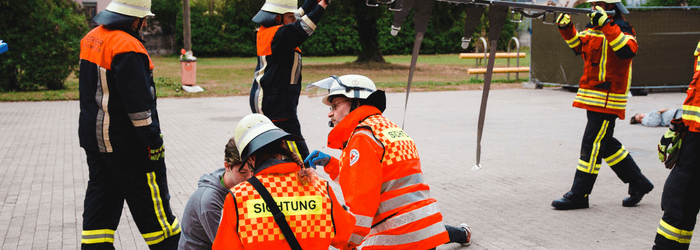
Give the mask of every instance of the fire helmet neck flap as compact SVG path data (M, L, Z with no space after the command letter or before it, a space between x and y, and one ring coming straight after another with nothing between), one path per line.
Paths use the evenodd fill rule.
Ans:
M124 25L132 23L135 18L144 18L150 16L155 16L151 11L151 0L112 0L108 6L102 11L96 15L93 19L96 23L109 26L112 25Z
M621 0L587 0L586 2L590 3L593 2L604 2L610 4L615 4L622 13L623 14L629 14L629 12L626 8L622 3Z
M260 10L252 19L252 21L265 27L269 27L277 25L275 18L278 14L293 13L298 10L296 0L267 0Z
M270 119L261 114L255 113L246 116L239 121L234 130L234 139L240 150L240 157L244 165L250 155L252 155L261 148L280 139L296 141L297 140L303 140L302 138L288 133L274 125Z

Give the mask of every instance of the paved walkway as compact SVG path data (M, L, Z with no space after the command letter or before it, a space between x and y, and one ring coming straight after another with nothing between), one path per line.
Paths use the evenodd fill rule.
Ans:
M469 223L475 231L471 246L445 245L437 249L650 249L661 214L660 201L663 184L669 172L657 161L656 144L666 128L649 128L618 121L615 135L626 147L656 187L636 208L621 207L621 200L627 196L627 188L608 167L602 168L590 200L592 208L573 211L555 211L550 206L551 201L558 198L571 187L586 119L584 110L571 108L574 93L556 89L511 89L491 91L482 144L482 170L470 171L475 162L476 129L481 91L427 92L412 93L406 118L405 130L415 139L421 155L425 176L448 224ZM77 133L79 106L77 101L55 102L0 103L0 249L79 249L84 197L88 175L84 152L79 146ZM166 159L173 210L180 216L201 175L223 166L224 145L233 134L235 123L249 112L247 97L189 99L160 99L159 106L167 150ZM317 99L310 100L302 96L299 108L303 131L310 148L323 150L338 157L339 151L325 148L325 138L330 129L326 125L328 108ZM685 93L655 93L648 96L630 98L627 115L664 107L679 108ZM114 241L117 249L147 249L126 206ZM403 113L404 94L389 94L386 116L400 124ZM691 249L700 249L700 243L691 243Z

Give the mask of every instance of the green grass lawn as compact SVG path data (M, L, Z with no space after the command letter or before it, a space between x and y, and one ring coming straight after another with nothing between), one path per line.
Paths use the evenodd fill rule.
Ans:
M257 61L255 57L245 58L199 58L197 62L197 84L206 91L198 93L186 93L181 88L181 71L179 59L175 56L152 57L155 65L154 75L159 97L192 98L198 97L248 95ZM303 85L328 77L332 75L361 74L369 77L377 84L378 88L393 92L405 91L411 57L410 55L392 55L383 57L390 64L369 64L357 65L351 63L357 58L353 56L317 57L303 57ZM439 55L419 55L417 68L412 85L412 91L456 90L478 88L483 81L483 74L478 76L466 74L468 68L478 68L487 67L483 59L478 66L475 59L459 59L459 54L443 54ZM0 101L42 101L75 100L79 99L78 88L78 80L73 73L66 80L64 90L50 90L0 93ZM495 74L493 83L509 83L527 81L528 73L519 73L520 80L515 80L515 74L511 73L510 80L506 80L507 74ZM529 49L525 48L528 57L519 59L520 67L529 67ZM505 67L508 59L496 59L495 63L496 67ZM516 59L510 59L510 67L515 67Z

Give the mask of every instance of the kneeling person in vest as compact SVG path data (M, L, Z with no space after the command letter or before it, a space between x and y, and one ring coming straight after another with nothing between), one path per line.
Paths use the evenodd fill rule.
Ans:
M557 20L560 34L577 55L581 55L584 61L584 72L579 83L579 88L572 106L587 110L587 124L584 132L577 169L571 190L560 199L554 200L551 205L559 210L589 208L588 197L591 192L603 160L605 160L611 168L624 183L629 183L629 197L623 199L622 206L634 206L640 202L643 196L653 190L653 184L643 175L627 150L613 135L616 118L624 120L632 73L632 59L636 54L638 49L634 29L621 15L629 13L619 0L587 0L596 12L589 14L591 21L581 33L571 23L569 14L561 14ZM609 17L605 11L615 10L615 15Z
M225 200L222 218L212 249L328 249L331 245L337 248L344 246L349 239L355 221L354 217L339 204L333 191L327 182L318 177L313 169L305 168L300 158L286 147L285 140L297 140L297 137L278 128L266 116L259 114L250 114L242 119L235 128L234 137L241 150L241 156L243 164L253 169L254 174L252 178L233 187Z
M375 85L369 78L359 75L345 75L339 77L333 76L309 85L307 92L313 92L313 88L328 90L322 102L330 107L329 118L334 126L328 137L328 147L342 150L341 158L337 159L319 151L313 151L306 160L313 166L322 165L331 178L340 184L347 205L356 218L354 233L350 239L349 246L365 249L430 249L448 242L470 243L471 229L465 224L455 227L444 225L435 199L430 197L430 189L423 179L420 160L415 143L402 129L382 115L386 105L386 99L383 91L376 89Z

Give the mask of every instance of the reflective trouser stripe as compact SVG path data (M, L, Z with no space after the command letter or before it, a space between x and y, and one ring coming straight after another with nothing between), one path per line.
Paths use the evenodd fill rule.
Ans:
M670 240L678 242L684 244L690 244L693 232L693 231L682 230L672 226L664 221L663 222L663 218L660 222L660 225L657 230L657 233L661 235Z
M149 245L155 244L160 242L165 239L180 232L179 224L176 217L172 225L168 222L162 202L159 188L156 182L156 177L155 172L147 173L147 182L151 192L151 198L153 202L155 212L157 219L161 226L161 231L154 232L143 234L142 235ZM158 235L163 233L162 237Z
M604 159L608 164L611 167L617 164L621 161L626 158L626 157L629 153L624 147L623 145L617 152L610 156Z
M391 246L400 245L418 242L429 238L437 235L443 232L445 232L445 228L441 221L437 223L414 232L396 235L377 235L371 236L364 241L362 245L356 249L362 249L363 247L376 246Z
M604 120L600 129L594 141L592 149L590 154L590 158L588 162L582 161L584 160L579 160L579 164L577 170L590 174L598 174L600 167L600 163L596 161L600 152L601 142L604 137L605 137L607 129L609 125L609 120Z
M428 205L400 215L391 218L372 228L369 234L371 235L383 232L394 228L398 228L420 220L426 218L435 214L439 213L438 204L435 202Z
M430 194L429 190L420 190L401 195L381 202L375 216L378 216L384 213L408 204L430 198Z
M301 155L299 152L297 145L294 141L286 141L288 148L291 152L295 154L301 159L302 156Z
M116 231L109 229L99 229L97 230L83 230L82 233L81 244L90 244L109 243L113 243L114 241L114 232Z

